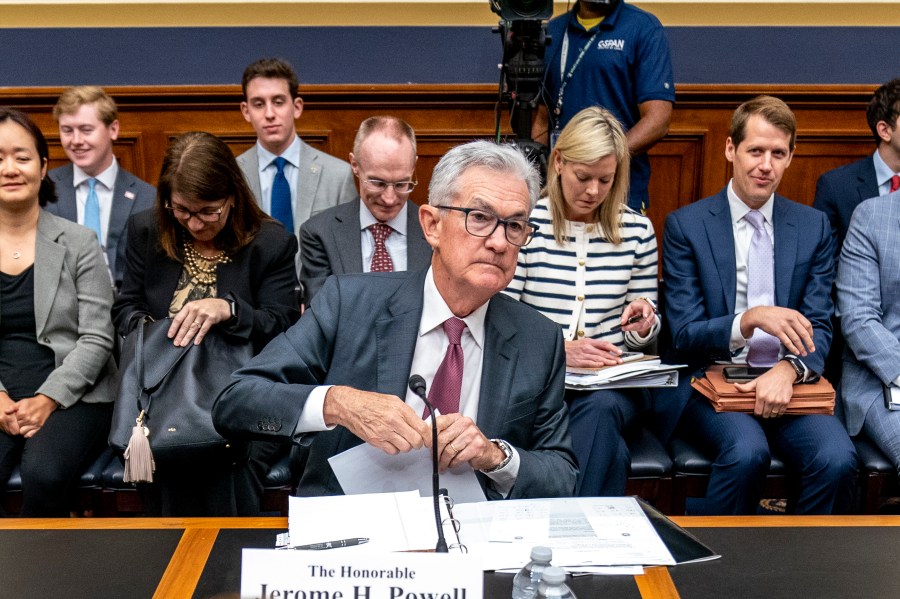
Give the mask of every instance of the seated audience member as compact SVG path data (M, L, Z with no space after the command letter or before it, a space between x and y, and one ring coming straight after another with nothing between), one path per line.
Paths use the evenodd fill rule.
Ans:
M900 190L900 77L878 87L866 110L867 120L876 142L876 149L872 154L852 163L824 173L817 182L815 199L813 207L823 211L828 217L837 240L836 255L840 252L854 210L858 204L864 200ZM833 383L839 382L842 370L842 358L844 345L839 314L833 319L834 337L826 362L825 373Z
M118 138L119 124L116 104L100 87L80 86L71 88L63 92L53 110L53 114L59 125L60 142L71 163L50 171L49 176L55 185L59 201L46 207L48 211L88 227L95 231L105 252L107 263L116 287L120 287L124 273L127 222L130 216L152 207L156 193L154 187L120 167L113 153L113 142Z
M302 141L297 134L295 122L302 114L304 101L299 97L297 76L289 62L276 58L256 60L245 69L242 79L243 100L240 109L246 121L252 125L257 135L257 143L238 157L237 161L256 200L265 212L284 224L288 231L298 235L300 226L310 217L327 208L353 200L356 196L351 169L347 163L313 148ZM298 254L297 272L300 267Z
M770 463L770 448L783 458L793 474L800 477L798 498L788 507L800 514L846 513L851 507L856 470L856 451L839 420L829 415L784 416L794 384L811 380L822 371L831 336L831 290L834 273L834 239L824 213L790 201L775 192L792 158L796 137L796 120L789 107L776 97L760 96L741 105L734 113L724 152L734 171L732 182L716 195L674 211L666 220L663 250L666 319L670 322L673 350L666 362L688 364L678 388L654 390L654 405L663 439L674 431L715 457L706 496L687 501L690 514L754 514ZM690 378L717 360L769 368L768 372L751 382L736 385L739 391L756 393L755 413L716 412L706 399L690 388Z
M418 270L428 267L432 251L425 239L419 224L418 207L407 198L415 186L416 145L415 134L407 123L395 117L375 116L362 122L355 138L350 163L359 185L359 198L323 211L302 225L300 231L301 272L300 281L304 286L308 300L312 298L329 275L361 272Z
M655 303L657 292L657 245L650 220L625 206L629 173L629 152L624 131L609 111L593 106L576 114L563 130L551 152L544 198L539 201L531 220L539 226L533 241L519 252L517 272L506 293L535 308L562 327L565 342L567 367L594 368L621 363L622 349L640 349L655 338L659 329ZM624 494L631 459L623 435L647 407L646 390L639 389L589 391L566 391L573 445L579 468L578 493L583 496L604 496ZM636 315L640 320L629 325L628 320Z
M538 194L538 174L518 150L480 140L453 148L438 162L431 179L428 205L420 207L420 223L433 252L431 268L417 272L360 274L329 278L299 322L236 373L213 407L214 422L224 434L298 442L309 445L309 458L297 492L302 495L340 494L342 490L326 459L364 441L392 455L431 445L431 426L423 419L424 403L407 388L410 374L424 377L438 412L440 468L469 464L476 472L489 499L564 496L574 492L576 472L564 402L564 344L558 326L528 307L500 293L514 276L518 249L529 242L533 229L527 220ZM263 418L270 426L257 425Z
M158 183L158 197L155 209L137 214L129 223L127 259L123 286L113 309L113 319L119 333L125 336L147 316L157 319L173 318L169 334L175 345L199 344L213 326L235 337L251 341L257 353L275 336L288 328L299 316L293 292L297 282L294 266L297 239L258 208L228 146L210 133L190 132L177 137L166 151ZM172 466L157 469L155 480L144 492L148 514L179 515L247 515L257 513L260 482L271 447L258 446L251 451L256 478L251 477L246 463Z
M840 397L843 403L845 423L850 434L856 435L863 431L886 453L900 473L900 411L889 410L884 403L885 390L900 400L900 253L900 193L895 193L865 201L855 210L842 250L837 277L837 293L844 335L849 349L844 355Z
M40 130L24 113L0 107L0 493L5 488L15 466L21 464L23 516L67 517L71 490L75 490L80 472L105 449L109 429L113 396L111 385L116 370L111 355L114 340L110 312L113 299L108 272L95 234L87 228L48 213L43 207L56 200L52 181L47 176L48 146Z

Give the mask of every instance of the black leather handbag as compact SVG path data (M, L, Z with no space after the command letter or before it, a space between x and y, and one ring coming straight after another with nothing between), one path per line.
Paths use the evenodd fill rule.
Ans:
M126 337L121 354L117 385L118 394L115 403L109 442L111 446L126 453L126 478L133 482L151 482L156 462L215 460L227 453L229 443L214 429L211 412L215 399L228 383L231 373L246 363L253 355L252 342L233 339L213 327L200 344L177 348L167 336L172 319L153 321L147 318ZM140 451L142 460L149 458L150 476L145 473L137 477L129 475L129 461L136 453ZM152 455L142 455L148 451L144 439L148 441Z

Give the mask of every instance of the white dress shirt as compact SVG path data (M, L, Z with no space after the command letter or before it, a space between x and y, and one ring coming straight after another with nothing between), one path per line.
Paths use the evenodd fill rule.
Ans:
M257 149L260 189L262 197L262 208L265 213L271 215L271 196L274 179L278 169L272 162L277 156L264 148L258 141ZM295 135L292 143L280 156L287 161L284 167L284 173L289 185L291 194L291 209L295 224L296 222L297 176L299 167L300 151L300 138Z
M392 232L385 241L385 247L391 259L394 272L407 271L407 216L408 204L404 201L400 212L392 219L384 223L391 227ZM365 202L361 200L359 213L361 232L360 231L363 272L370 272L375 246L373 234L368 228L372 225L380 222L372 215Z
M100 210L100 223L101 229L100 242L105 254L110 216L112 208L114 188L119 168L114 156L111 165L95 177L97 181L95 188ZM77 222L84 226L84 217L86 202L89 191L89 185L88 181L91 177L78 166L73 164L73 184L76 196Z

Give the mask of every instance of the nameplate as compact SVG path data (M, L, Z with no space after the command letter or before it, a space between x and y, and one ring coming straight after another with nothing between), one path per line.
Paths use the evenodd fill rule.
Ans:
M241 599L482 599L483 575L481 565L475 557L462 554L406 553L365 553L356 551L340 554L340 550L310 551L259 549L244 549L242 557Z

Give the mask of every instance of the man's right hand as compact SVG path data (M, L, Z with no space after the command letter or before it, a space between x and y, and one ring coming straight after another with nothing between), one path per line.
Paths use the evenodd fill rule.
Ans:
M359 390L345 386L334 386L327 391L324 402L323 411L325 422L328 426L342 425L367 443L381 449L391 455L423 447L431 437L431 427L402 400L396 396Z
M807 318L797 311L792 309L775 306L758 306L748 310L742 315L740 323L740 330L743 337L748 340L752 335L754 330L758 328L778 338L790 354L798 356L805 356L809 353L815 351L812 325Z

